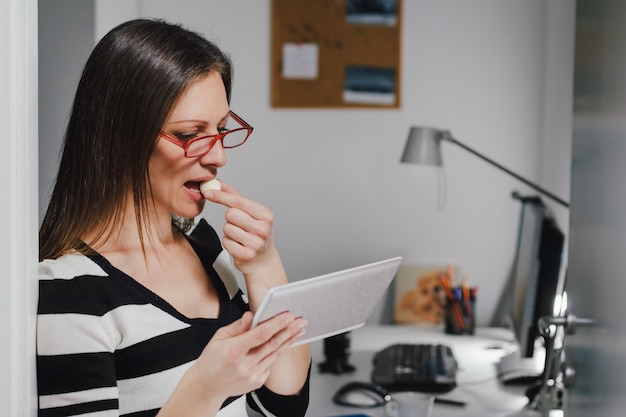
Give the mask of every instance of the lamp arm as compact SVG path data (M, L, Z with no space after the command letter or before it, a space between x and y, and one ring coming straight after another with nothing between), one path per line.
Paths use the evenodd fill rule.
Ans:
M524 178L498 163L492 160L467 146L463 144L451 136L449 132L445 132L439 139L453 143L498 168L539 192L550 198L567 208L569 208L569 203L548 191Z

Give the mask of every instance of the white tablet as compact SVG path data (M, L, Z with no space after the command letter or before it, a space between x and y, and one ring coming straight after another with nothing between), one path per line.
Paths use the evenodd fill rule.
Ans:
M251 328L282 312L289 311L297 316L305 318L308 322L304 338L297 342L293 346L332 336L363 326L373 310L384 294L399 268L402 258L396 257L380 261L274 287L269 290L255 314Z

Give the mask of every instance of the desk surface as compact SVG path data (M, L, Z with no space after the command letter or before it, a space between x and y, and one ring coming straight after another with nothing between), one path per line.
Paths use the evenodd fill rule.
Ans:
M384 417L382 409L363 409L339 406L332 403L332 396L342 385L350 381L370 381L372 355L377 351L393 343L415 343L446 344L451 347L459 364L457 376L457 388L441 397L467 402L464 407L436 403L431 417L464 416L513 416L528 403L523 387L503 386L497 378L496 364L502 356L514 347L511 334L507 330L498 328L479 328L474 336L449 335L438 329L427 329L411 326L365 326L351 332L351 354L348 362L357 368L355 372L341 375L319 374L318 364L324 361L323 348L323 341L317 341L311 344L313 360L310 395L310 405L306 417L326 417L353 414L363 414L374 417Z

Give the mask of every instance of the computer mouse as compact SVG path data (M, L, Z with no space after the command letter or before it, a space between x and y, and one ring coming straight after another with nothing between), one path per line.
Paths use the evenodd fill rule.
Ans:
M383 387L377 384L369 382L353 381L341 386L333 397L333 402L340 405L363 408L372 408L384 405L392 399L388 391Z

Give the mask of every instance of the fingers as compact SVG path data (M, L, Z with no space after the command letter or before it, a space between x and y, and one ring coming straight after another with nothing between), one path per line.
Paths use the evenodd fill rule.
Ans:
M241 221L253 224L250 220L259 220L273 222L273 215L271 211L264 206L257 202L241 196L235 188L220 180L222 186L222 190L208 190L203 193L204 197L208 200L225 206L231 209L229 212L233 221Z
M233 337L244 334L250 327L253 319L253 315L250 311L246 311L240 319L227 326L223 327L219 330L224 338L229 337Z
M249 329L252 320L252 313L246 312L241 319L221 329L227 329L222 336L226 337L231 336L233 343L229 349L229 355L233 360L238 361L245 357L245 362L252 368L256 369L253 374L263 373L294 343L301 339L305 332L306 320L300 317L297 318L289 312L282 313L260 324L253 329Z
M296 318L289 311L278 315L260 324L245 335L248 341L250 347L249 354L255 358L261 367L268 366L275 360L294 343L299 340L305 334L305 328L307 324L306 320L300 317Z
M219 179L220 185L221 185L220 189L225 192L236 195L239 195L239 193L234 187L229 184L225 182L221 179Z
M236 340L237 337L242 337L249 329L252 322L253 316L252 312L246 311L240 319L226 326L224 326L217 330L213 338L217 341L227 341ZM233 357L237 357L245 355L250 348L240 343L231 343L230 346L228 350Z
M222 190L209 190L203 194L208 200L228 207L225 217L226 222L223 228L224 237L223 246L234 258L238 266L258 259L272 247L272 232L274 220L273 213L263 205L239 195L235 189L222 181Z
M271 236L273 225L273 217L271 213L263 220L254 219L249 214L237 209L229 209L225 215L226 223L224 229L225 236L246 246L256 248L262 246L265 241Z
M261 204L253 200L251 200L240 195L235 188L227 184L220 180L222 184L222 190L209 190L204 193L205 198L210 201L223 205L232 209L236 209L248 215L253 219L258 220L265 220L273 217L271 211Z
M245 346L247 351L261 352L275 350L286 343L292 344L305 333L303 331L307 324L306 320L300 317L296 318L292 313L285 312L278 315L261 323L253 329L249 329L253 318L253 313L246 311L240 319L218 330L220 339L232 338L239 341L235 342Z
M259 369L270 369L277 359L295 343L302 338L305 333L305 329L307 322L302 318L295 318L287 327L280 331L275 333L267 340L251 350L250 353L259 361L258 365ZM253 330L261 329L261 325Z
M252 350L263 351L263 349L272 350L278 349L281 345L297 337L302 336L305 327L307 323L306 320L300 317L295 317L291 312L284 312L260 324L245 335L249 340Z
M306 323L303 319L294 317L291 313L283 313L250 329L253 314L247 311L240 319L219 329L207 345L202 355L194 365L193 377L199 379L211 393L219 392L227 396L248 392L263 385L270 375L270 369L287 349L301 337Z

